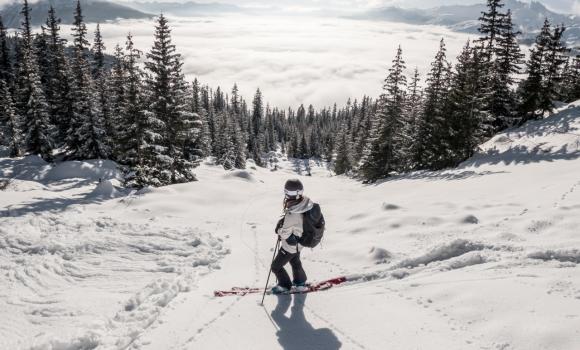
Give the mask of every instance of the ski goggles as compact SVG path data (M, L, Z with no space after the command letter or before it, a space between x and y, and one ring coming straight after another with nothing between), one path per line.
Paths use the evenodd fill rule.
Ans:
M295 198L302 195L303 191L304 190L298 190L294 191L284 190L285 196L287 198Z

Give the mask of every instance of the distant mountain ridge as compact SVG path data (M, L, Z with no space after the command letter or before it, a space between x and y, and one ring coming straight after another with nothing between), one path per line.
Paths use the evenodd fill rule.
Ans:
M456 31L470 33L477 33L479 26L478 19L487 6L483 3L474 5L457 5L443 6L426 9L408 9L393 6L373 9L351 17L348 18L388 21L419 25L442 25ZM564 24L568 27L564 37L571 45L580 45L580 19L576 16L557 13L546 8L542 3L535 1L527 3L516 0L506 0L504 10L511 9L514 24L523 34L522 38L524 42L531 42L542 26L546 17L554 24Z
M103 0L81 0L81 4L86 23L104 22L120 18L127 19L141 19L154 17L152 15L127 6ZM30 4L31 10L31 19L32 25L40 25L45 23L50 5L52 5L55 9L57 16L61 19L63 24L69 24L73 23L74 15L74 10L76 6L76 1L70 0L41 0ZM22 4L19 0L1 8L0 12L5 26L9 28L20 28L21 18L20 12L22 8Z
M160 2L154 1L150 2L142 1L136 1L132 2L128 2L127 5L138 10L155 14L163 12L163 13L178 16L188 16L211 15L229 13L234 13L247 12L244 8L231 4L215 2L211 3L200 3L192 1L184 2Z

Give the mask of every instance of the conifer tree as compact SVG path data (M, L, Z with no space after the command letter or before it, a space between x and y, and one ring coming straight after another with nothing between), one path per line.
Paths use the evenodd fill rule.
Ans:
M150 130L146 131L147 148L143 163L138 169L137 184L141 186L150 184L157 186L196 180L192 169L198 164L197 159L186 158L184 153L187 142L197 136L200 126L191 110L190 94L182 70L182 60L171 40L171 32L166 18L160 14L155 29L155 38L152 49L147 53L145 67L148 73L146 81L147 94L146 103L149 108L145 113Z
M41 27L41 32L34 35L33 39L34 51L43 54L37 55L38 72L43 89L47 103L50 101L50 96L52 93L52 88L49 84L51 79L51 69L49 65L48 55L44 54L48 51L48 36L44 27Z
M107 91L108 97L107 101L110 114L110 121L113 126L108 135L113 142L111 144L111 149L115 159L119 160L123 151L124 146L120 138L121 133L125 132L125 123L123 116L126 105L126 92L127 74L125 68L125 57L123 50L119 44L115 45L114 59L109 76L107 87ZM134 77L140 76L139 72L134 72ZM143 93L138 88L134 90ZM143 83L139 81L139 87Z
M305 134L303 133L302 132L301 139L299 149L298 154L299 152L299 158L304 159L310 158L308 143L307 143Z
M564 70L565 73L563 79L560 90L560 95L564 98L565 102L572 102L580 98L580 57L576 56L569 60L567 66Z
M550 22L546 19L540 33L537 35L534 46L530 49L530 56L527 62L526 72L528 77L520 83L519 89L520 99L519 112L521 120L520 123L523 123L529 120L539 119L544 114L541 110L541 104L543 91L543 80L545 64L544 62L548 53L548 47L552 38Z
M447 101L449 85L450 65L446 57L446 46L442 38L439 50L428 74L426 82L424 106L423 109L421 122L418 126L418 134L416 152L418 152L414 155L415 163L419 169L438 169L444 166L442 163L445 150L444 143L448 136L447 131L445 108Z
M247 146L243 137L242 132L238 124L234 121L231 126L232 130L232 136L231 136L234 147L235 154L234 163L234 167L238 169L246 169L246 158L247 160L246 151Z
M70 126L70 120L73 113L73 104L71 88L71 74L65 52L66 40L60 37L60 19L57 18L53 6L49 7L48 17L46 22L47 40L47 48L45 52L48 76L46 84L47 98L51 120L56 127L57 136L59 143L63 143L67 136Z
M309 153L311 157L314 157L319 158L321 155L321 147L320 142L321 136L318 128L316 127L311 131L308 144L309 144ZM271 130L272 136L273 134L273 126L272 124ZM273 150L275 149L270 149Z
M0 17L0 81L4 81L8 86L11 86L13 82L13 75L9 45L8 43L6 29L3 23L1 15Z
M486 91L487 97L487 109L492 117L492 125L494 129L490 128L490 132L498 131L513 124L514 113L516 108L516 97L511 87L516 83L516 78L520 73L520 66L524 56L521 52L517 37L521 33L513 31L512 15L509 9L502 24L495 49L495 60L491 66L492 71L486 71L487 77L483 76L480 78L489 80L489 91ZM487 136L492 136L489 132Z
M73 56L71 71L73 79L72 89L73 111L67 142L68 146L73 158L82 159L91 159L96 158L107 159L111 151L106 143L106 135L103 120L100 115L96 98L94 84L91 73L90 64L87 55L89 44L87 38L87 31L80 3L80 0L78 0L76 6L73 25Z
M263 106L262 95L260 89L257 89L254 97L252 111L251 121L251 125L249 129L248 153L254 160L258 166L262 166L261 154L262 152L262 143L261 136L262 132L263 114L264 113Z
M566 28L562 25L554 28L548 40L545 57L543 62L542 69L543 77L542 92L539 105L542 115L552 112L555 106L554 101L562 99L561 98L559 87L563 80L562 70L567 62L569 49L566 48L562 38Z
M464 160L473 155L475 146L482 142L485 131L485 125L489 125L491 118L486 110L486 83L484 79L486 59L485 53L479 48L471 48L469 41L459 57L456 65L447 102L447 122L448 138L444 142L445 151L441 153L441 166L455 166Z
M336 158L334 166L334 170L337 175L341 175L347 173L353 169L353 162L351 158L351 151L349 141L345 126L340 133L337 141L338 147L336 153Z
M97 118L102 124L105 139L103 141L111 153L115 141L114 140L115 126L111 115L110 104L108 100L109 94L108 80L110 77L108 73L108 70L105 65L105 46L101 35L100 24L97 24L93 45L91 49L92 57L92 75L94 83L94 88L96 95L96 102Z
M33 154L37 154L46 160L51 160L54 143L52 131L53 129L49 119L48 107L42 87L39 74L37 57L32 37L30 21L30 8L27 0L24 0L23 7L21 13L23 17L21 30L22 40L22 46L19 48L21 57L18 67L17 113L22 117L23 129L25 133L24 142L25 151Z
M487 0L487 12L482 12L482 16L479 18L480 24L479 32L484 36L478 39L487 62L491 62L494 58L497 43L501 36L506 24L506 14L502 13L500 9L504 7L502 0Z
M201 124L200 131L197 137L193 142L193 147L199 150L199 156L206 157L211 155L211 136L208 123L207 113L203 106L201 99L201 88L196 77L192 85L192 113L199 115L199 120Z
M105 58L104 53L106 49L103 40L100 28L100 24L97 22L93 44L91 50L93 61L92 70L93 76L96 80L103 72L105 67Z
M412 170L417 166L414 162L413 155L416 154L416 146L418 142L418 127L422 122L423 100L423 93L420 84L420 75L417 66L414 71L408 87L404 113L406 122L403 133L406 137L400 146L401 147L406 159L402 166L401 170Z
M9 155L11 157L17 157L21 155L22 143L21 136L22 132L20 129L20 121L15 109L8 84L5 80L0 79L0 111L2 111L0 114L0 143L8 147Z
M117 93L122 96L119 102L120 104L118 108L119 115L118 122L119 127L116 131L116 135L118 146L118 153L117 157L120 162L130 167L134 167L143 164L143 154L145 146L145 135L148 125L147 125L143 110L145 108L143 100L143 73L138 65L142 52L135 48L132 36L130 33L126 39L125 53L121 57L123 67L113 67L113 77L115 81L120 74L123 80L123 90Z
M220 111L217 115L218 125L219 123L218 138L216 141L215 155L217 159L217 163L222 165L226 171L235 168L235 147L233 141L233 134L232 121L225 111Z
M371 140L370 153L362 167L363 173L366 179L373 180L386 176L399 168L399 163L404 161L403 159L404 155L398 153L403 137L402 133L405 127L404 113L405 97L407 85L406 77L403 71L406 69L405 62L402 57L402 50L399 46L396 56L390 69L384 85L377 117L378 118L376 127L375 138Z

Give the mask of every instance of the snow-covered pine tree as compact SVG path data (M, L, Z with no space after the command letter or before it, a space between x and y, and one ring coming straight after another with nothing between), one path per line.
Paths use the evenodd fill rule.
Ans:
M234 119L232 125L232 132L231 136L234 147L235 155L234 167L238 169L246 169L246 161L247 157L246 153L247 145L245 142L241 129L237 122Z
M446 55L446 48L444 40L442 39L439 48L427 77L424 93L425 98L424 100L423 117L418 126L418 132L417 145L415 148L414 162L419 169L441 169L444 165L444 156L445 149L444 145L448 137L445 111L446 101L448 97L450 70L450 64L447 60Z
M211 156L212 152L212 134L210 128L210 121L208 111L203 107L203 103L201 103L201 107L198 113L201 116L202 124L200 136L200 147L202 150L204 156ZM200 95L200 97L204 95Z
M523 63L524 56L521 52L517 37L521 33L514 31L511 12L509 9L503 20L496 40L495 53L495 59L492 64L482 67L493 69L484 71L488 77L482 76L483 79L488 79L487 106L486 108L492 117L491 121L493 128L489 128L488 137L494 133L514 124L516 104L516 96L512 88L516 81L516 77L521 73L520 67Z
M404 160L405 155L399 153L402 140L405 136L401 134L405 129L404 110L407 85L406 77L404 72L406 68L402 55L402 48L399 46L383 88L383 93L381 97L379 109L377 112L376 136L371 141L370 153L361 168L364 176L367 180L375 180L387 176L392 172L400 169L401 164Z
M153 46L146 56L147 60L145 66L147 73L146 86L147 90L146 103L149 108L146 112L147 124L152 126L147 132L146 141L148 145L142 166L138 168L138 185L151 185L155 186L186 182L196 180L192 169L199 164L197 159L186 158L184 152L187 141L195 138L199 132L201 124L195 118L191 110L190 92L182 71L182 60L171 40L171 32L166 18L161 14L157 21Z
M218 121L220 126L218 130L218 139L216 143L216 147L215 154L217 159L217 163L222 165L227 170L234 169L232 168L244 169L246 161L246 146L242 139L240 129L233 115L231 115L231 108L226 111L219 112L218 117Z
M105 57L104 53L106 49L103 40L100 28L100 23L97 24L93 41L93 44L90 50L92 55L92 73L94 78L97 79L102 73L105 67Z
M230 116L224 110L217 113L217 119L219 127L218 132L218 139L216 143L215 155L217 159L217 163L222 165L225 170L232 170L235 166L236 150L233 141L233 124Z
M563 24L554 28L549 38L545 57L543 61L542 70L543 79L542 90L539 106L542 115L552 112L555 107L554 102L562 99L559 91L559 86L563 79L563 68L568 59L567 55L570 50L568 49L563 41L563 34L566 29Z
M264 111L263 104L261 89L257 89L253 100L252 109L252 113L250 123L249 133L248 148L248 154L253 158L255 162L258 166L262 166L262 128Z
M265 133L264 137L265 141L265 151L275 151L277 146L277 142L275 132L275 120L276 112L275 110L271 110L269 106L267 108L264 132Z
M191 93L192 91L192 111L197 117L201 126L198 135L192 142L191 146L195 151L197 156L202 157L206 157L211 155L211 137L207 117L207 113L202 105L201 98L201 89L197 77L192 84Z
M572 102L580 98L580 56L575 56L569 60L564 70L564 74L563 81L560 87L559 93L563 97L565 102Z
M103 125L105 138L104 142L111 153L114 145L115 124L111 115L110 104L108 100L109 96L109 82L110 76L109 71L105 65L105 47L101 33L100 24L97 24L94 37L93 45L91 49L92 59L92 73L94 84L94 88L96 95L96 107L98 115L97 118Z
M236 157L235 158L235 167L239 169L245 169L247 156L246 151L248 148L247 137L244 127L246 125L245 121L247 117L247 113L245 109L245 103L239 94L239 90L237 84L234 84L231 92L230 101L230 112L233 117L233 124L232 129L233 133L232 138L234 144Z
M536 37L534 46L530 50L530 55L526 65L526 69L527 77L520 84L518 88L518 92L520 96L520 104L518 108L521 124L529 120L533 120L541 118L544 114L541 110L541 105L542 95L544 91L543 86L543 80L546 56L548 51L548 47L552 38L552 32L550 22L546 19L540 32Z
M287 153L289 157L295 158L299 158L300 157L299 150L298 131L294 130L289 132L291 136L290 139Z
M353 169L353 161L351 157L351 147L346 126L343 126L337 138L336 144L338 145L336 152L336 159L334 165L334 170L337 175L341 175L347 173Z
M30 20L30 8L27 0L24 1L23 7L21 13L23 17L21 30L22 42L19 55L17 93L16 99L17 103L17 114L22 117L22 128L25 132L24 139L24 147L26 152L39 155L46 160L52 160L52 151L54 146L53 133L53 127L49 119L48 107L42 87L39 74L38 63L32 36Z
M203 112L203 116L205 121L207 125L207 137L209 144L208 150L209 150L208 156L210 155L214 155L214 151L216 140L216 131L215 116L214 109L211 103L211 94L210 90L208 86L203 86L200 91L201 104ZM202 128L205 129L205 127Z
M73 102L71 94L71 77L69 64L66 57L65 50L66 40L60 37L60 19L57 18L54 8L50 6L47 19L45 24L47 33L47 48L44 53L47 63L47 79L45 87L51 120L56 127L57 138L58 144L62 144L67 137L68 132L70 128L70 120L73 113Z
M360 111L360 120L358 125L358 129L355 134L355 138L352 153L353 167L358 167L363 159L368 158L368 145L370 145L369 139L370 139L373 128L376 112L373 108L373 103L369 96L364 96Z
M118 43L115 47L114 58L110 72L107 87L107 91L108 97L107 101L110 114L110 118L113 128L110 132L109 136L112 141L111 148L114 159L119 159L122 152L122 143L120 139L120 133L124 132L123 113L124 105L126 100L125 96L126 92L126 87L125 85L127 81L126 77L124 51Z
M130 33L126 39L125 54L116 53L116 58L121 59L122 68L116 62L112 71L112 81L117 83L117 80L122 79L119 83L123 86L116 88L112 97L112 101L118 101L119 105L111 109L118 111L117 126L115 133L117 142L117 158L119 162L132 168L143 164L143 154L145 147L145 135L149 127L143 110L145 109L143 98L143 72L139 66L139 62L142 52L135 48L132 36Z
M310 158L310 156L308 144L307 142L305 133L303 132L301 135L300 143L298 153L299 157L297 158L306 159Z
M195 78L192 84L192 112L200 114L202 107L201 102L201 98L200 94L201 92L201 88L199 82L197 78Z
M487 62L491 62L494 60L498 41L501 37L506 24L506 14L500 11L504 6L504 5L502 0L487 0L487 11L483 12L479 19L480 23L479 31L483 36L478 41L484 53Z
M106 135L103 121L100 115L97 98L91 73L91 68L87 55L89 44L87 38L87 30L81 8L80 0L77 0L72 30L73 42L73 56L71 70L73 79L72 88L73 112L67 140L67 144L72 157L78 159L109 158L110 150L106 142Z
M2 17L0 15L0 81L4 81L8 86L12 86L13 82L13 72L12 68L10 51L8 42L6 29L3 23Z
M475 146L482 142L485 134L485 125L489 125L490 117L486 109L487 85L484 77L485 73L486 55L479 47L472 48L468 41L458 59L455 68L447 101L447 129L449 134L444 145L446 151L442 153L442 167L455 166L469 157L473 155Z
M8 83L4 80L0 78L0 111L2 111L0 114L0 144L5 145L8 149L10 157L17 157L21 155L22 145L20 123L19 117L16 113Z
M401 170L409 171L416 167L413 157L416 152L415 148L419 142L418 137L418 126L421 125L423 106L423 92L420 85L421 80L418 68L416 66L408 86L407 95L404 112L406 122L404 132L406 137L404 141L400 146L406 156L406 159Z
M48 56L44 54L48 51L48 36L45 28L41 25L41 32L34 35L33 38L34 51L37 53L43 53L38 55L37 56L38 72L47 103L51 100L50 96L52 93L53 88L49 85L51 81L50 80L51 70L49 65ZM53 122L52 117L50 122ZM50 105L49 110L50 112Z
M321 143L320 145L321 135L320 130L315 123L315 127L311 130L308 143L309 145L309 153L311 157L320 158L321 156ZM274 131L274 130L272 125L272 136Z

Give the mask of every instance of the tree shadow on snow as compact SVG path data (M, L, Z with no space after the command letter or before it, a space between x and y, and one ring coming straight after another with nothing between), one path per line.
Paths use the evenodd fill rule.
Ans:
M0 211L0 217L17 217L29 214L37 214L45 212L51 212L56 213L65 211L72 206L79 205L85 205L101 203L112 199L121 197L127 194L123 191L119 191L115 194L110 196L104 196L96 195L92 192L79 194L69 197L43 198L35 197L31 201L16 205L17 206L8 206Z
M461 165L468 166L479 167L483 165L494 165L502 163L506 165L519 164L527 164L545 162L552 162L562 160L572 160L580 158L580 149L572 150L568 149L568 145L564 145L557 149L541 144L537 144L532 147L521 145L514 146L504 151L499 151L495 149L488 150L486 153L476 155L471 159L466 161Z
M368 186L377 186L385 183L404 180L417 180L438 181L443 180L450 181L461 180L478 177L493 175L507 173L506 171L481 171L465 170L461 171L455 170L445 170L441 171L415 171L411 173L397 175L393 175L387 178L381 179L371 183L365 184Z
M331 329L325 328L316 329L305 319L304 310L307 294L294 294L292 295L278 295L278 303L271 315L273 320L279 328L277 335L280 344L284 350L334 350L342 348L342 344L338 339ZM290 316L285 315L289 308L293 298L293 303Z

